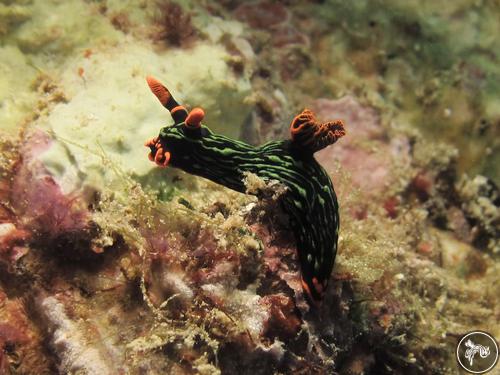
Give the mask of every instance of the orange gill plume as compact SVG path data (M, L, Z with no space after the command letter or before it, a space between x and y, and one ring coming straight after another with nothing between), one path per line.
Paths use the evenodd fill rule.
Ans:
M303 148L309 149L313 153L323 148L336 142L340 138L346 134L343 122L341 120L337 120L321 124L317 121L313 112L308 109L304 109L301 113L294 118L290 127L291 138L294 143Z

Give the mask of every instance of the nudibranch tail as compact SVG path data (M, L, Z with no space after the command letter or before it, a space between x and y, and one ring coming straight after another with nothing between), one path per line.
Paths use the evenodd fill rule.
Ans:
M334 143L340 138L346 134L344 125L341 119L321 124L316 119L313 112L308 109L304 109L301 113L294 118L290 126L291 139L296 145L313 153L322 149Z

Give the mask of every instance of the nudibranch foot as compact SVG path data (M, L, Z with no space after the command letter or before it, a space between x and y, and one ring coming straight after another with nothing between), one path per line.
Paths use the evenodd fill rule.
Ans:
M290 140L274 141L256 147L212 132L202 124L205 114L201 108L196 108L189 112L175 100L167 88L154 78L148 76L147 81L151 90L163 106L169 110L174 121L173 125L163 127L158 136L146 142L145 146L151 149L148 158L163 168L168 165L183 170L188 173L203 177L237 191L256 195L261 198L259 191L249 192L244 181L248 173L254 174L266 182L277 181L286 187L285 192L279 196L279 203L287 216L296 241L304 294L311 305L319 306L325 294L334 264L337 248L339 225L339 212L337 198L329 176L313 157L313 153L333 143L346 134L342 120L323 123L319 123L312 112L306 109L294 118L290 126Z

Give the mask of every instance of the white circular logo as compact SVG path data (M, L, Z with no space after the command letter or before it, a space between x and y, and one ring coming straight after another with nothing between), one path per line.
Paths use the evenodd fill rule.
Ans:
M499 355L498 345L495 339L488 333L480 331L474 331L468 333L459 340L456 352L458 362L463 369L471 373L478 374L482 374L491 370L497 363Z

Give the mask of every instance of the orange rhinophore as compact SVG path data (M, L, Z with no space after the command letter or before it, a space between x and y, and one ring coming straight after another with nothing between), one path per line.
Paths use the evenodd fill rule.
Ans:
M179 105L175 107L170 110L171 115L174 116L175 114L176 113L180 111L187 111L185 107L181 105Z
M203 119L205 115L204 111L200 108L195 108L190 111L185 121L187 127L193 129L197 129L201 127L201 122Z
M311 152L315 152L323 148L336 142L340 138L346 134L342 120L337 120L321 124L316 119L313 112L308 109L304 109L301 113L294 118L290 126L290 130L292 141L299 146L309 149Z
M149 87L152 92L159 100L162 105L166 107L170 110L172 108L168 108L167 105L171 98L170 91L169 93L168 89L164 86L157 80L153 77L149 76L146 79Z
M149 87L152 92L158 99L163 106L169 110L176 124L184 121L188 115L187 111L183 106L179 105L170 93L168 89L152 76L148 76L146 79Z
M174 120L174 121L176 124L180 123L185 120L188 114L188 113L185 107L181 105L178 105L176 106L170 110L171 115Z

